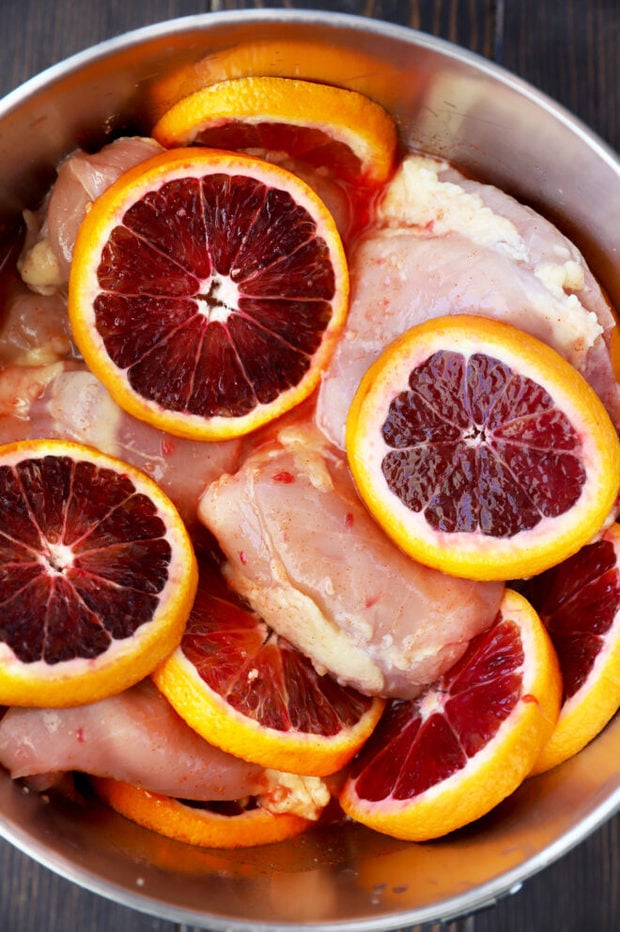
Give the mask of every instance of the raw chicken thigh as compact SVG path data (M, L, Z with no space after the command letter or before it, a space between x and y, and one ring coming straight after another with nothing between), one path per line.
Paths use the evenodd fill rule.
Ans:
M207 489L199 504L199 516L216 537L228 561L225 572L233 588L245 597L268 624L312 659L318 670L331 672L339 681L371 694L412 698L460 657L470 639L495 619L504 585L453 579L410 560L391 542L364 509L354 489L344 458L327 445L312 427L305 422L281 430L278 438L264 443L249 456L235 475L222 477Z
M197 501L203 488L223 472L236 468L241 448L241 440L221 442L198 442L175 437L138 420L125 412L115 403L105 388L77 357L72 343L65 301L61 294L40 295L32 292L12 275L4 288L1 325L0 370L0 444L28 438L55 438L87 444L140 468L152 477L172 499L188 524L195 522ZM118 169L120 156L144 151L144 140L126 140L124 146L114 153L113 165ZM94 155L89 163L92 172L97 163ZM87 157L73 156L81 164Z
M66 357L72 353L71 335L65 300L59 294L49 295L34 294L22 284L11 280L0 297L0 370L11 365L32 366L45 365Z
M89 204L101 194L122 174L135 165L163 151L162 147L153 139L138 137L121 137L92 155L78 149L59 166L57 179L48 198L37 213L26 213L29 235L20 262L21 275L32 289L42 294L52 294L66 289L75 242L80 225ZM312 171L283 157L281 153L268 153L256 150L253 154L276 162L300 177L319 194L329 209L342 235L347 235L352 224L350 197L342 187L319 171Z
M611 311L578 250L549 222L496 188L466 179L443 163L427 158L407 157L383 198L375 226L360 239L351 258L351 304L346 329L322 382L317 407L317 424L331 441L343 448L347 412L361 377L386 346L401 333L422 321L445 314L470 313L503 320L531 333L557 350L589 380L607 407L616 424L620 424L620 397L609 357L608 342L614 323Z
M80 362L55 362L44 367L13 366L0 373L0 416L0 443L29 438L55 438L87 444L140 468L154 479L173 501L188 524L195 521L198 498L205 487L222 473L236 468L241 448L241 441L201 442L175 437L134 418L118 407L102 384Z
M121 694L92 704L62 709L10 708L0 722L0 763L9 770L13 778L48 775L51 784L57 771L75 770L97 776L113 777L165 795L187 799L208 800L238 799L261 792L265 786L262 767L238 759L208 744L181 719L150 681L146 680Z
M57 179L47 200L38 214L28 214L26 218L30 229L30 234L20 261L20 269L23 279L34 290L47 294L66 288L76 236L89 204L113 183L124 171L162 151L162 147L151 138L123 137L105 146L93 155L79 150L67 158L59 167Z

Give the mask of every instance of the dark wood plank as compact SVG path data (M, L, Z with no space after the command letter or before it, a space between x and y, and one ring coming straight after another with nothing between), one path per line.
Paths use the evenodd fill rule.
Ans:
M367 16L416 29L455 42L489 58L494 58L496 21L495 12L497 0L323 0L319 3L314 0L274 0L267 5L274 8L285 7L300 9L314 9L318 7L324 10ZM229 10L242 9L251 5L241 0L223 0L217 8Z
M565 932L616 932L620 926L620 887L617 880L620 875L620 818L611 820L590 838L553 865L526 881L518 892L500 901L494 909L483 912L476 916L473 928L468 929L464 921L460 921L451 932L545 932L550 929Z
M559 2L535 0L500 0L503 7L503 64L510 70L525 78L576 114L616 150L620 152L620 108L618 101L620 82L620 4L615 0L563 0Z
M92 932L178 932L181 928L178 924L137 912L93 894L54 874L23 855L3 841L0 846L0 928L5 932L65 932L76 929Z

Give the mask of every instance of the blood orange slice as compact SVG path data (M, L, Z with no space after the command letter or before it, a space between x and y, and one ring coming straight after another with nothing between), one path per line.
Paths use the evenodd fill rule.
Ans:
M234 596L212 581L212 572L203 564L196 600L180 645L153 674L154 681L183 719L209 742L239 757L278 770L317 776L333 773L350 760L372 731L384 707L384 700L361 695L353 689L341 686L328 675L319 675L307 658L269 628L257 614L234 601Z
M0 448L0 705L63 706L92 702L125 689L150 673L179 643L196 588L196 567L191 542L173 505L150 478L124 463L78 444L51 440L24 441Z
M380 185L388 179L394 168L397 138L394 120L382 107L363 94L340 87L292 78L265 75L256 77L246 76L211 84L180 100L163 115L153 129L153 137L166 147L198 145L245 151L258 150L281 152L313 168L328 169L343 179L361 184Z
M272 813L256 805L247 807L240 803L197 804L175 799L147 791L129 784L107 778L96 778L93 782L97 794L121 815L155 832L185 843L205 847L234 848L255 846L281 841L298 835L312 825L312 821L291 813Z
M522 590L537 610L549 633L559 659L563 682L563 701L557 726L534 766L533 773L540 773L553 767L577 753L602 730L620 706L620 527L614 524L601 537L558 566L527 582Z
M340 798L344 811L354 819L378 831L404 839L420 841L442 836L484 815L515 790L527 775L557 721L561 692L561 679L557 659L544 627L530 604L517 593L507 589L498 618L492 628L473 639L462 659L420 698L409 701L393 701L369 741L352 765Z
M348 273L342 245L331 215L311 189L291 173L250 156L200 149L182 149L158 155L127 172L94 202L78 233L70 277L69 310L75 340L88 364L121 406L133 415L171 433L196 439L220 439L247 433L300 403L316 386L344 322L348 303Z
M574 553L600 530L615 503L620 480L620 442L602 402L577 371L545 344L509 325L475 316L459 315L431 320L412 329L388 347L362 380L348 415L347 452L356 484L373 515L398 544L415 559L453 575L479 579L507 579L535 575Z
M250 41L240 43L226 49L221 49L198 60L187 62L157 77L146 90L146 102L154 120L158 119L178 101L212 84L240 77L259 76L293 77L319 83L340 84L346 74L351 86L361 93L372 92L373 96L388 99L394 96L395 82L400 75L396 61L390 69L385 61L380 63L372 53L361 48L348 49L307 39L287 39L286 43L272 38L262 40L255 37Z

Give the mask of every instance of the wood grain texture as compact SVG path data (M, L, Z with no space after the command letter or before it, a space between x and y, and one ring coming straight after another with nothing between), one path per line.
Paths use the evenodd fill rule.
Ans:
M620 108L618 101L620 82L620 3L616 0L563 0L559 3L536 0L504 0L501 61L510 70L523 77L561 103L591 127L616 150L620 152Z
M311 9L316 7L372 17L418 29L455 42L514 71L576 114L614 148L620 150L620 79L618 62L620 45L620 3L616 0L375 0L239 2L232 0L106 0L0 0L0 95L45 68L97 42L135 28L177 16L257 6ZM425 926L424 932L615 932L620 928L620 817L616 817L567 855L525 883L520 890L487 911L443 925ZM64 932L75 929L104 932L194 932L189 927L137 913L81 889L45 869L0 840L0 932Z

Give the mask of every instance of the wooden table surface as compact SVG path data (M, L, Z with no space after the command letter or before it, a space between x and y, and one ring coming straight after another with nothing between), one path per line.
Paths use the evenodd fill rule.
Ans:
M620 147L620 79L618 57L620 46L620 0L343 0L339 2L261 2L169 0L0 0L0 96L46 67L101 40L141 26L184 15L254 6L320 8L369 16L407 26L446 38L500 63L565 105L618 151ZM521 890L488 911L446 924L445 932L610 932L620 930L620 819L619 815L559 861L525 883ZM98 897L63 880L0 840L0 932L65 932L76 928L93 932L190 932L189 927L146 916Z

